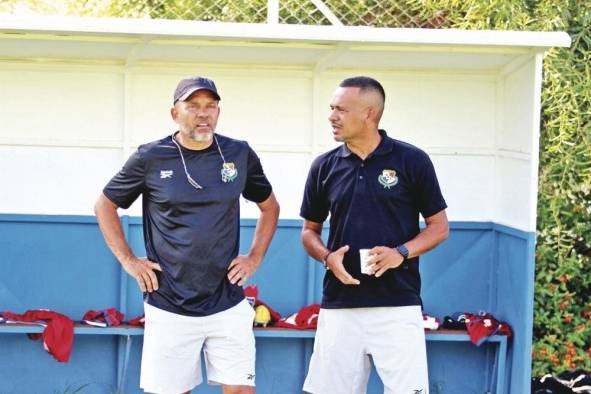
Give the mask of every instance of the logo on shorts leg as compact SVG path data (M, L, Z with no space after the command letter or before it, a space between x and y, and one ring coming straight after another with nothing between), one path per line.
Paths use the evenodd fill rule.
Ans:
M423 389L415 389L413 393L414 394L423 394Z
M163 179L172 178L173 172L173 170L161 170L160 173L160 178Z
M253 380L255 378L255 374L247 374L247 380Z

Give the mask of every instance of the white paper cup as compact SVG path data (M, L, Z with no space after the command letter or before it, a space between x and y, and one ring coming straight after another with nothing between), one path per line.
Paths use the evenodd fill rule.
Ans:
M369 267L368 263L371 258L369 254L370 249L359 249L360 261L361 274L371 275L372 273Z

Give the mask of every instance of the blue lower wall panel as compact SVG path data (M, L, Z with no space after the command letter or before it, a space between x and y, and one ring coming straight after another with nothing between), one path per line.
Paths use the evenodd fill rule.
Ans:
M93 216L0 215L0 309L21 313L28 309L47 307L79 320L87 309L118 307L129 319L143 313L143 302L137 284L124 273L107 248ZM421 258L422 290L425 312L440 318L457 311L475 312L485 310L510 323L515 330L515 341L510 346L505 393L524 394L529 388L531 332L533 300L533 259L535 235L487 222L451 222L450 240ZM81 393L115 393L118 381L118 371L122 365L124 342L116 337L104 335L77 335L75 339L71 360L65 364L57 362L43 350L40 342L30 340L23 334L0 334L0 394L60 393L88 384ZM258 285L261 299L285 316L310 303L320 301L324 271L321 265L309 259L300 244L301 220L282 220L262 266L250 282ZM467 342L429 342L428 349L431 393L484 393L493 386L494 353L488 345L477 347ZM257 338L257 394L300 394L313 344L313 339ZM138 393L142 338L134 337L123 393ZM145 255L141 219L124 217L122 221L131 246L138 255ZM255 220L242 220L241 225L241 253L248 249L254 230ZM382 393L383 387L374 370L368 386L367 394ZM219 387L203 384L194 393L220 393Z
M113 261L111 253L103 243L99 242L101 235L96 223L32 222L6 222L0 218L0 309L21 312L27 309L45 308L53 309L79 320L87 309L98 308L105 305L117 305L119 297L119 276L120 269Z
M80 393L98 394L115 393L117 377L117 338L112 336L76 336L70 360L66 363L58 363L44 350L41 341L32 341L24 334L7 334L0 336L0 394L35 394L72 393L76 387L86 386Z
M428 344L428 355L430 390L430 394L456 393L475 394L482 394L487 392L490 388L490 368L488 368L492 359L492 351L487 351L487 345L481 345L482 348L473 346L475 345L465 342L460 343L440 342Z

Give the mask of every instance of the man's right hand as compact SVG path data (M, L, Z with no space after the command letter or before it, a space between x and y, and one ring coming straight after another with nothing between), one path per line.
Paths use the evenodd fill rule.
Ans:
M146 258L139 258L132 256L125 260L122 264L126 272L136 280L142 292L150 292L158 290L158 281L154 270L162 271L160 265L151 261Z
M360 281L352 277L344 268L343 263L344 254L349 250L349 246L346 245L329 254L326 259L326 263L327 267L343 284L348 285L359 285Z

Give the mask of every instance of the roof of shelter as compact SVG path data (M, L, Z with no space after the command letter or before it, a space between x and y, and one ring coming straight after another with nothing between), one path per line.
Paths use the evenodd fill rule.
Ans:
M432 68L434 64L444 69L500 70L521 57L544 51L552 47L569 47L571 40L565 32L503 31L403 28L381 28L361 26L334 26L210 22L179 20L0 15L0 59L102 59L129 64L135 62L223 63L268 64L288 66L312 66L318 69L334 67L370 67L388 69L409 69Z

